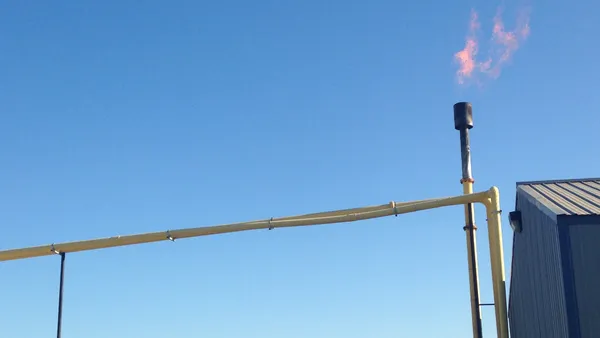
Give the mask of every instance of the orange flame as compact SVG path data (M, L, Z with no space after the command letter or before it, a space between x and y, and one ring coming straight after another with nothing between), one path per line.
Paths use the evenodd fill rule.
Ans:
M529 18L529 10L521 10L517 24L517 28L513 31L506 31L502 18L502 10L498 9L496 16L494 18L494 24L492 32L492 43L497 47L493 56L491 56L484 62L477 61L478 45L476 34L480 26L477 13L472 9L469 28L469 32L466 38L465 48L454 55L455 59L459 65L456 75L458 84L464 84L466 78L470 78L478 72L489 76L496 79L500 74L502 66L509 61L522 42L526 40L530 33Z
M480 25L479 26L478 15L473 9L471 12L471 17L469 33L465 42L465 48L455 54L455 59L459 64L459 68L457 72L457 77L459 84L464 83L464 79L471 76L476 66L476 57L478 50L478 45L476 35Z
M494 25L493 29L492 42L499 46L498 51L499 56L494 68L490 70L490 74L493 78L497 78L500 74L502 66L511 59L512 56L519 47L521 43L525 41L529 35L530 31L529 22L529 15L527 11L522 10L517 24L517 28L513 31L506 31L502 19L502 11L500 8L494 18Z

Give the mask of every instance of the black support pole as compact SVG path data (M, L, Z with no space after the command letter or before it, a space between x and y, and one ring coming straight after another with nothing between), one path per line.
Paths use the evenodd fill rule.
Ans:
M479 295L479 281L477 269L476 255L475 244L475 224L473 218L473 206L471 202L468 205L469 216L468 223L468 230L470 234L470 258L472 266L473 266L472 275L474 282L473 288L474 288L475 301L477 305L476 309L477 331L477 338L483 338L481 311L480 307L481 305Z
M65 254L66 253L62 252L60 253L61 259L60 277L59 292L58 308L57 331L57 338L61 338L62 313L63 298L64 276L65 258Z
M467 238L468 254L470 273L471 299L473 334L474 338L483 338L479 291L479 281L477 269L477 258L476 242L475 238L477 229L474 220L474 212L472 203L468 203L465 207L465 220L466 224L463 229L467 232ZM454 117L455 129L460 132L460 142L462 173L461 183L463 186L463 193L468 194L473 193L473 179L471 165L471 154L469 132L473 127L472 105L468 102L459 102L454 105Z

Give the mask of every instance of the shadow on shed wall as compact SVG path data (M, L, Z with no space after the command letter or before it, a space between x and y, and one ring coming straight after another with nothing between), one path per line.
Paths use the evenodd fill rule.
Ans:
M513 257L512 261L509 310L510 331L512 338L531 338L535 337L554 338L564 338L569 336L564 292L558 226L552 218L541 211L524 196L517 196L517 210L522 212L522 232L514 233L513 244Z

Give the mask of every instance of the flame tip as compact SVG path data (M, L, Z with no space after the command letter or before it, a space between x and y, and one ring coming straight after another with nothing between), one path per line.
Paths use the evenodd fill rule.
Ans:
M505 30L505 26L502 19L502 15L504 10L503 6L498 6L496 13L493 19L494 24L492 30L491 41L497 48L495 57L489 56L486 61L481 62L477 60L478 49L479 45L475 33L480 27L477 11L472 7L469 25L469 32L465 40L464 48L454 54L455 61L459 64L459 68L456 73L458 84L464 84L466 78L470 78L478 73L482 73L494 79L499 78L503 64L509 61L520 45L529 35L531 31L529 23L529 14L531 10L529 7L521 9L519 13L517 26L514 30L510 31Z

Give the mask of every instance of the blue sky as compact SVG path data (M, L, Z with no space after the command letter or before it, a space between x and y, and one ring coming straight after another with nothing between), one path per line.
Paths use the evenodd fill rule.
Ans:
M452 104L466 99L474 104L475 127L472 132L473 168L477 191L499 186L504 211L514 208L515 181L599 176L600 163L594 149L600 116L594 41L600 26L593 14L599 9L592 1L532 3L531 35L499 77L481 88L456 85L453 54L463 48L471 7L478 10L484 31L489 31L498 3L481 1L428 2L372 1L213 1L116 1L5 1L0 4L0 145L0 213L2 249L100 237L199 226L461 194L458 133L453 129ZM461 206L355 223L232 234L67 255L63 337L297 337L466 337L471 334L466 253ZM54 337L59 258L46 257L0 264L0 327L6 337ZM492 301L484 212L477 207L482 302ZM503 217L507 275L510 271L510 228ZM506 1L505 19L508 29L521 2ZM493 309L484 309L484 333L494 333Z

